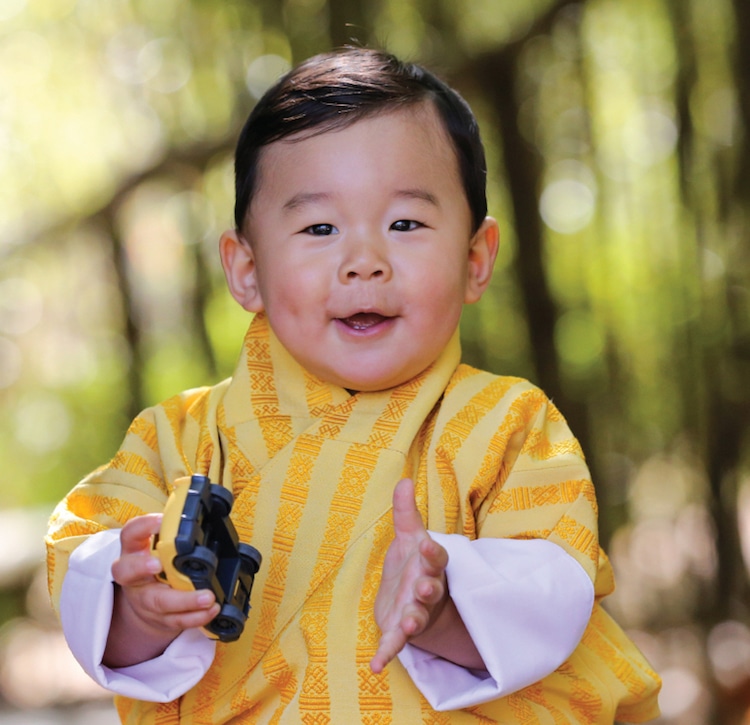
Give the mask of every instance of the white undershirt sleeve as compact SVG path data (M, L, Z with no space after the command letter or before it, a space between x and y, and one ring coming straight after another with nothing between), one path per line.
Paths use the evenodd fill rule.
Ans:
M469 539L459 535L429 534L449 551L447 576L450 593L486 665L486 670L472 671L408 644L398 657L421 692L436 710L460 709L501 697L539 680L557 668L575 649L589 620L594 598L593 584L581 566L560 547L546 540ZM159 657L127 668L111 669L101 664L110 624L114 597L111 566L120 553L119 530L109 530L92 536L72 553L63 586L60 605L63 628L68 644L85 671L105 688L125 696L148 701L167 702L185 693L202 678L214 659L215 643L196 629L183 632Z
M209 639L198 629L187 630L180 634L160 656L136 665L115 669L101 665L109 631L114 601L114 587L111 571L112 564L120 555L120 531L112 529L91 536L72 553L62 587L60 609L63 631L72 652L87 674L104 687L118 694L145 701L168 702L190 690L204 675L213 661L215 650L215 641Z
M507 695L535 682L557 669L571 654L580 640L591 615L594 599L593 583L581 565L556 544L545 540L480 539L472 541L463 536L429 532L432 538L446 548L450 557L446 573L451 596L486 666L484 671L469 670L409 644L398 656L414 682L434 709L442 711L468 707Z

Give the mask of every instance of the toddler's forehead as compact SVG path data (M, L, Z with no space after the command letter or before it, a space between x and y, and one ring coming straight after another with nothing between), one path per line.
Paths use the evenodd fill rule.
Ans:
M258 158L254 187L245 219L246 223L264 217L264 211L279 204L289 213L310 206L313 201L356 199L356 188L365 189L373 204L386 198L403 199L416 190L425 198L451 197L464 199L471 218L471 205L462 176L459 154L438 110L430 102L364 115L343 124L324 124L280 139L264 146Z
M405 133L421 140L429 139L428 151L443 157L447 150L452 160L458 158L455 146L435 105L429 99L420 102L394 108L388 107L366 110L350 119L328 119L316 125L269 143L261 149L259 157L259 182L262 183L262 173L263 161L271 149L283 146L287 152L294 152L295 146L309 139L332 134L364 125L378 118L387 117L402 127ZM356 149L350 154L357 155Z
M412 134L416 137L423 137L432 130L437 132L445 143L453 149L453 143L435 105L429 99L418 103L412 103L404 106L375 108L370 110L365 109L358 113L352 114L350 118L339 118L335 117L326 119L315 125L298 132L272 142L264 147L264 151L279 144L294 144L307 139L328 134L332 134L357 126L361 126L375 119L386 116L403 127L405 133Z

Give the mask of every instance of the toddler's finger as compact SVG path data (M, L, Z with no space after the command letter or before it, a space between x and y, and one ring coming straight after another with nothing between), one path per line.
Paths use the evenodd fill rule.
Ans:
M170 615L166 618L170 628L182 630L203 627L209 624L220 612L220 605L216 603L210 607L211 608L178 613Z
M371 662L371 670L377 674L402 650L410 638L419 634L425 629L428 619L427 613L423 607L414 604L404 606L399 623L394 627L382 633L377 651Z
M382 672L385 667L398 653L404 646L406 642L406 638L399 628L384 633L381 637L378 648L370 664L371 670L376 674Z
M417 581L415 588L415 594L417 601L427 605L431 605L437 603L442 598L444 591L444 587L442 581L436 577L423 577Z
M154 581L154 576L161 571L162 565L158 558L145 551L140 551L137 553L133 553L122 556L113 563L111 569L113 580L121 586L136 586L149 584Z
M122 555L139 552L150 548L151 537L159 531L162 519L162 514L148 514L136 517L126 522L122 529L120 534L121 550Z
M179 591L166 587L157 586L147 592L144 603L151 612L150 619L170 629L185 629L205 626L219 614L221 607L216 601L212 592L208 590L202 590L191 592Z
M446 549L428 536L427 538L420 542L419 549L425 573L429 576L441 576L447 566L449 557Z
M156 582L144 589L143 596L146 605L153 611L168 615L183 614L191 612L204 612L212 607L217 602L213 592L207 589L182 591L174 589L168 586Z
M412 479L401 479L395 487L393 495L393 517L394 527L397 533L409 535L422 534L425 530L422 520L416 505L414 485Z

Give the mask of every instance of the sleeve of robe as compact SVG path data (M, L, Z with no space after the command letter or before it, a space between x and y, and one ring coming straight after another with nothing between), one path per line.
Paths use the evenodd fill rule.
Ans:
M476 673L458 667L444 679L437 700L423 692L437 710L466 705L462 692L470 691L473 679L477 701L488 701L513 692L522 698L526 692L543 702L545 686L556 692L570 688L571 696L587 678L590 666L597 672L596 691L584 696L615 704L618 720L641 722L657 717L660 681L636 647L601 606L601 600L615 589L610 561L599 545L597 498L582 451L562 415L542 391L524 380L497 377L488 384L483 373L457 376L457 396L449 388L443 401L426 466L433 466L433 475L419 473L428 481L437 481L440 488L429 488L428 529L462 536L476 566L449 570L449 589L489 671ZM437 678L431 671L435 658L412 648L406 655L410 674L417 684ZM444 480L457 482L458 500L450 500ZM532 546L546 547L547 555L535 557ZM494 591L491 605L483 596L488 590ZM434 504L441 496L446 503L442 509Z
M161 657L131 668L112 670L101 665L112 613L113 591L111 564L120 553L119 530L131 518L148 513L162 512L174 481L197 470L210 474L216 442L201 433L207 411L212 409L212 397L222 392L219 386L188 391L156 407L145 410L130 425L121 449L108 464L95 471L78 484L54 510L46 538L48 583L53 606L59 614L72 651L87 672L102 685L116 692L151 701L171 700L198 681L212 661L215 645L198 631L189 631L178 637Z
M200 681L212 663L215 652L215 642L203 635L200 629L184 630L160 656L129 667L109 668L102 664L113 610L114 594L111 566L120 553L119 529L112 529L92 535L72 553L62 587L60 602L60 618L66 640L73 654L86 673L99 684L112 692L136 699L157 702L168 702L182 695Z
M576 648L590 618L594 601L595 568L591 563L591 546L597 543L595 498L581 450L556 409L538 388L506 378L495 379L488 390L478 376L464 378L462 385L477 384L478 393L460 396L462 408L453 411L450 392L443 402L445 420L437 423L439 433L427 460L450 460L464 500L462 534L430 534L450 552L447 576L450 593L485 664L485 671L467 670L407 644L398 658L435 710L450 710L474 705L507 695L542 679L560 666ZM565 546L552 533L562 520L575 516L590 550L583 552ZM472 432L488 426L480 448L473 450ZM542 506L530 506L539 485L547 487ZM468 467L472 480L459 480L467 467L459 457L468 455L476 462ZM467 415L473 416L469 435L458 433ZM448 530L458 528L459 522L439 522ZM462 441L452 448L450 441ZM489 450L483 450L489 437Z
M67 642L83 669L98 683L115 693L146 701L167 702L185 693L201 679L211 665L216 645L198 630L184 631L161 656L131 667L112 669L101 664L109 628L113 602L111 566L119 554L119 529L100 532L90 537L72 553L60 600L60 615ZM577 565L557 547L537 541L517 542L494 540L470 542L462 536L432 535L449 550L449 581L455 590L461 589L458 604L473 633L481 638L496 628L494 622L500 607L512 610L511 617L516 623L521 617L527 627L550 627L544 608L530 609L522 591L511 599L505 594L509 577L524 574L534 595L540 578L547 579L550 571L559 571L557 586L563 586L571 573L575 579ZM479 645L489 672L474 673L412 647L400 656L418 686L436 709L456 709L473 705L510 692L518 686L517 678L503 678L502 673L519 671L519 646L526 646L523 628L500 648ZM545 670L551 660L564 659L577 641L576 634L562 638L551 631L543 653L525 651L528 664L520 667L525 673ZM506 566L499 576L493 573L492 563L510 558L515 562L511 571ZM479 596L476 587L468 588L463 585L479 574L483 583ZM573 613L585 625L589 613ZM592 607L584 601L581 610Z

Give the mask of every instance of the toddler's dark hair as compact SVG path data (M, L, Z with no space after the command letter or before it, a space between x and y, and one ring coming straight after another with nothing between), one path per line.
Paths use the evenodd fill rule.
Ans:
M235 158L235 222L238 230L242 229L257 184L258 168L262 149L269 144L292 135L307 131L312 135L344 127L366 116L390 111L427 101L432 102L455 148L462 182L471 211L474 231L480 227L487 213L486 190L486 162L477 122L468 104L456 91L421 66L401 61L391 54L377 50L347 47L312 57L294 68L269 89L258 102L246 121L239 138Z

